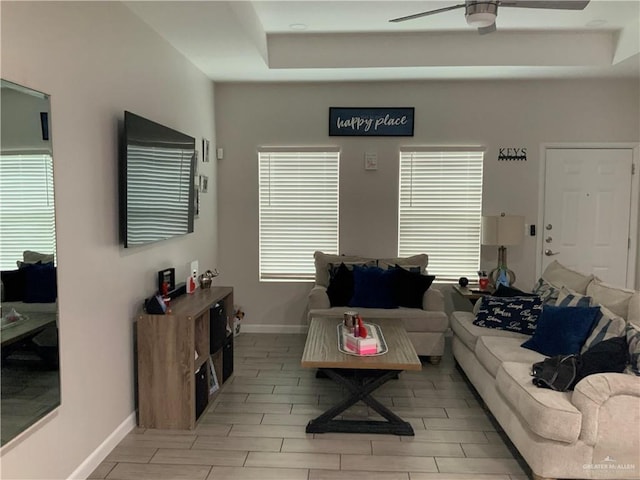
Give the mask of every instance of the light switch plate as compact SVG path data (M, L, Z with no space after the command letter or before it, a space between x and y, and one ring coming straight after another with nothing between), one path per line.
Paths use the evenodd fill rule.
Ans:
M365 153L365 170L377 170L378 166L377 153Z
M198 274L199 266L198 260L195 260L190 263L190 272L189 272L193 278L197 278Z

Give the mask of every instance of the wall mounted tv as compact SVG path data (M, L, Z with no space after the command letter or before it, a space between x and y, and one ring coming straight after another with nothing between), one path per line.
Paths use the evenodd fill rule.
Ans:
M123 140L121 144L120 167L120 222L121 238L126 248L142 245L193 232L194 224L195 139L182 133L129 112L125 111Z

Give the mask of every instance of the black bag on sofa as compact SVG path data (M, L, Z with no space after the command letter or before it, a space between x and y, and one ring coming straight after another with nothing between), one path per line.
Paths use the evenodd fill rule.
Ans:
M585 377L596 373L615 372L623 372L628 362L628 349L625 337L616 337L599 342L581 355L561 355L548 358L543 361L533 364L532 369L533 382L536 386L561 391L573 390L576 384Z
M541 362L533 363L532 368L533 384L541 388L547 388L558 391L566 391L573 388L578 372L578 366L579 360L578 355L559 355L548 358Z

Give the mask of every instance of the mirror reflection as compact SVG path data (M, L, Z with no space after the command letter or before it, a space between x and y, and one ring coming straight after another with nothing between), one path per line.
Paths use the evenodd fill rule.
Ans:
M53 189L53 161L50 131L50 96L1 79L0 168L0 261L1 298L0 339L1 383L0 438L2 446L60 404L60 379L59 372L55 213Z

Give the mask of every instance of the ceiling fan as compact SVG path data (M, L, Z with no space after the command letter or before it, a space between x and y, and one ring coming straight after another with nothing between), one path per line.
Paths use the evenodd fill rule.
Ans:
M465 3L397 18L389 20L396 23L445 12L456 9L465 8L465 17L469 25L477 28L480 34L486 34L496 31L496 26L495 22L499 7L531 8L565 10L583 10L589 2L589 0L530 0L526 1L520 0L466 0Z

